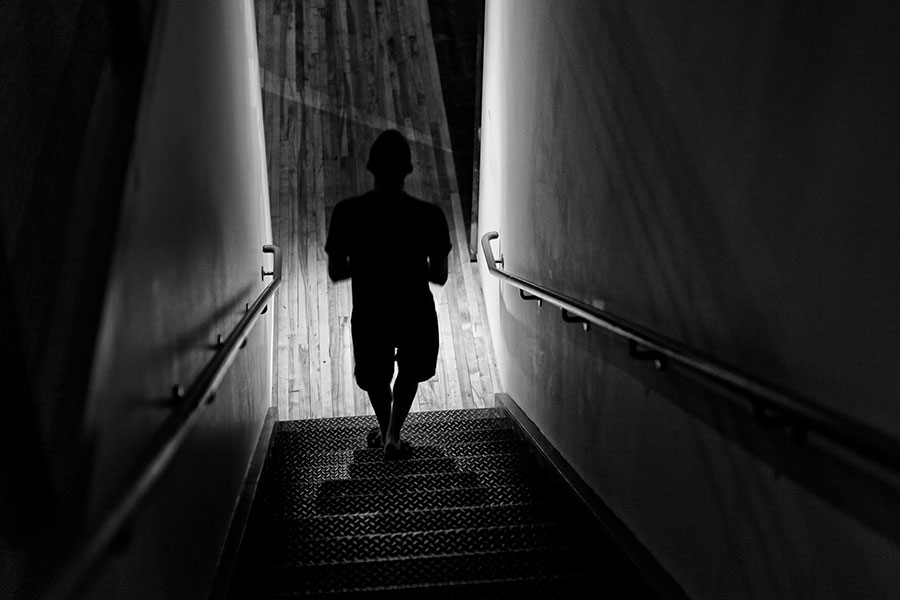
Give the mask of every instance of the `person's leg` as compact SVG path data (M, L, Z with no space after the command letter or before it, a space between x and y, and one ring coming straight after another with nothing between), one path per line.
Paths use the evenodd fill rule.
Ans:
M387 435L382 438L386 446L390 445L399 451L401 438L400 433L417 391L418 381L404 376L401 369L394 383L393 392L393 402L390 410L388 427L386 429Z
M369 399L374 411L380 427L382 446L386 437L386 432L388 432L392 416L392 393L390 384L374 386L367 391Z
M382 448L390 420L392 401L391 381L394 365L394 349L390 340L372 323L371 319L361 318L354 315L351 324L351 328L355 365L354 369L357 385L367 393L379 425Z
M401 430L416 394L419 382L427 381L435 374L439 345L439 336L436 313L430 305L418 318L411 319L400 338L401 343L397 353L398 374L393 387L393 401L389 426L385 443L386 450L390 444L393 451L401 450Z

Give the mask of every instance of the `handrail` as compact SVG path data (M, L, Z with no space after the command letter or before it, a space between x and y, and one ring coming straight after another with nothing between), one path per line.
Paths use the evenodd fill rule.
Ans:
M665 369L669 362L679 364L749 398L755 414L761 423L783 425L791 429L797 439L805 439L807 432L815 432L835 443L894 471L900 471L900 442L894 438L798 394L718 361L697 351L604 310L594 307L512 274L496 266L503 265L503 258L495 260L490 241L499 238L499 232L492 231L482 235L481 242L487 268L492 275L518 288L522 299L548 302L562 309L562 316L568 322L581 323L586 330L589 324L594 324L629 341L629 352L632 358L653 360L659 370Z
M225 340L217 344L217 351L185 391L177 385L172 396L178 404L149 444L142 460L137 462L123 489L97 528L74 546L64 570L52 585L47 598L72 598L101 556L122 537L122 533L139 506L169 466L182 443L201 413L201 408L212 402L219 386L259 317L268 310L267 304L280 284L282 275L282 261L280 247L273 245L263 245L262 252L273 254L273 272L262 271L263 278L270 275L274 278L251 305L247 305L245 314Z

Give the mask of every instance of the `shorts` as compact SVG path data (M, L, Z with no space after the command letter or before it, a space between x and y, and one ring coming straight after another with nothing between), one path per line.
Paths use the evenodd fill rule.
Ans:
M430 380L435 374L439 348L439 334L436 314L432 307L420 313L394 322L377 316L361 318L355 313L351 321L356 381L360 388L367 391L390 385L394 372L394 363L396 359L398 375L420 382Z

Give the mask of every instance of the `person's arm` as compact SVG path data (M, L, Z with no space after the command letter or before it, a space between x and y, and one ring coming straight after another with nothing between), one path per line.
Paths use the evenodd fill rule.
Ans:
M446 255L441 259L436 259L429 256L429 272L428 277L429 281L438 285L444 285L448 278L448 257Z
M448 258L452 245L450 240L448 224L443 212L439 207L434 206L432 214L431 233L432 246L429 251L428 262L428 277L429 281L438 285L444 285L448 278Z
M351 273L349 257L345 255L335 256L328 254L328 270L329 276L334 283L351 277Z
M350 263L346 241L346 223L343 217L344 210L340 202L333 211L329 225L325 248L328 258L327 263L329 276L334 283L351 277Z

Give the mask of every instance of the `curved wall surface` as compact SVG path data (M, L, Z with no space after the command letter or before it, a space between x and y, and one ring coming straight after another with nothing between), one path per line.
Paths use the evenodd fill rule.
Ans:
M171 410L173 386L188 386L213 354L218 334L225 338L266 284L260 278L260 266L271 268L271 258L261 250L271 239L253 2L202 1L163 3L158 10L117 233L115 253L107 289L84 425L93 456L87 502L89 518L101 514ZM223 541L270 401L272 353L271 310L257 324L211 404L185 442L174 463L132 525L126 550L106 563L92 591L96 598L200 598L208 595Z
M892 40L900 19L895 8L821 5L807 11L787 1L710 7L590 0L489 2L486 13L479 229L500 231L494 250L511 272L600 307L799 393L888 435L900 436L898 352L900 345L900 272L893 263L900 253L898 144L900 119L893 102L900 80L900 48ZM481 271L503 387L692 598L890 598L900 593L900 507L897 476L863 464L814 438L797 445L779 430L759 428L745 405L676 369L664 374L629 359L626 343L601 332L564 324L556 310L521 301L515 291Z

